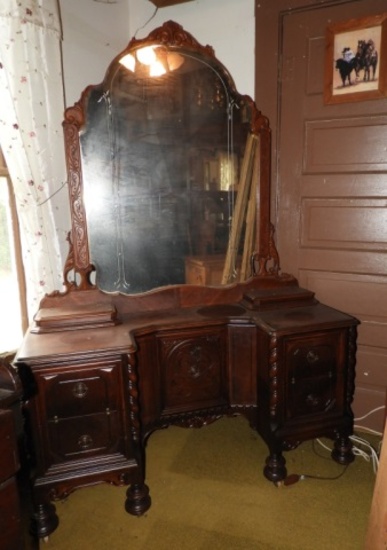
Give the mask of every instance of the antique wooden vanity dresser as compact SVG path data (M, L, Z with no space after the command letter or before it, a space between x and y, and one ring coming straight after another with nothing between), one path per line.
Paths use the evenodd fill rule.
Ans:
M343 465L353 461L350 438L353 427L351 404L354 392L356 319L319 303L311 290L300 289L295 277L281 273L270 220L270 131L268 123L249 97L237 94L231 77L209 46L202 46L178 24L169 21L142 40L135 39L112 62L101 85L87 87L79 102L65 112L64 128L72 220L70 251L64 270L64 290L45 297L14 363L25 385L26 412L34 443L36 467L33 478L34 506L33 529L39 538L47 537L59 524L52 501L66 497L73 489L99 482L129 485L125 507L130 514L142 515L152 504L145 480L145 440L155 429L172 425L200 427L225 415L243 414L263 438L269 450L263 474L277 484L287 476L283 453L305 440L326 435L334 440L332 458Z

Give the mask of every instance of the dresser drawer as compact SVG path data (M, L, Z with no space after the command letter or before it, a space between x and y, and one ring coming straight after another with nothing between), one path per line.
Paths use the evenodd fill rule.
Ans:
M74 366L71 370L57 367L49 372L40 374L38 380L40 398L44 403L48 420L70 417L78 417L108 410L113 411L119 407L119 393L122 364L119 360L96 365L87 364Z
M336 342L330 339L327 341L319 342L304 340L296 342L296 345L289 346L288 366L289 372L296 379L315 377L332 373L336 370L337 360L337 349Z
M286 341L285 345L286 367L286 415L288 419L342 410L344 394L341 390L342 386L344 361L342 355L344 347L341 343L342 334L339 330L322 334L312 334L305 337L291 338Z
M85 416L85 417L50 420L48 424L48 451L50 464L87 457L121 451L122 442L118 412L113 411Z

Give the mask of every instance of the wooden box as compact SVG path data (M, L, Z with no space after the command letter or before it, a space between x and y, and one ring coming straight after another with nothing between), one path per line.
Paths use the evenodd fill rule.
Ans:
M188 284L203 285L220 285L222 281L223 272L225 261L225 255L209 255L207 256L187 256L185 259L185 281ZM238 259L236 282L238 280L238 276L240 264L240 260Z

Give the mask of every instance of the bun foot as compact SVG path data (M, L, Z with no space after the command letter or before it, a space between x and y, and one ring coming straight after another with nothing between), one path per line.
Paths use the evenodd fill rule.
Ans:
M266 465L263 472L265 477L272 482L277 483L285 479L287 475L287 471L285 466L286 462L282 454L272 454L267 457L266 461Z
M31 534L39 539L44 539L42 540L47 541L50 534L53 533L58 526L59 520L57 515L55 506L51 503L46 503L37 505L33 513L31 520Z
M128 489L126 493L127 498L125 504L125 510L129 513L136 516L141 516L150 508L151 504L151 499L149 493L149 487L145 484L132 484Z
M334 447L331 453L332 458L338 463L342 465L347 465L353 462L355 458L352 449L352 443L350 439L346 437L336 439L334 443Z

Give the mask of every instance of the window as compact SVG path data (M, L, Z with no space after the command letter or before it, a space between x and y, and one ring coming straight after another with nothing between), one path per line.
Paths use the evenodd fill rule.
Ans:
M15 200L10 176L3 156L0 149L0 304L1 308L0 323L0 353L13 351L20 345L23 334L27 327L27 314L26 297L20 239Z

